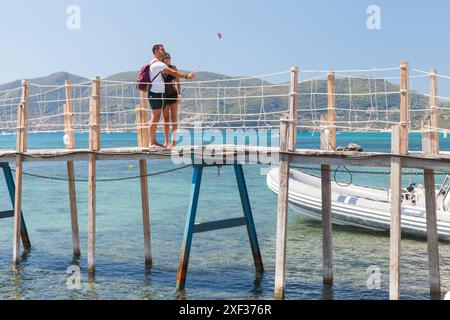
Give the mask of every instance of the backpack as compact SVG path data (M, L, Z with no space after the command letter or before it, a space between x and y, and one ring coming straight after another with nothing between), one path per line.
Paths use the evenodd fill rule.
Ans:
M150 68L152 64L158 61L159 60L156 60L152 62L152 63L144 65L140 70L136 83L136 89L140 91L147 91L151 90L152 84L153 81L158 77L161 72L159 72L151 81L150 76Z

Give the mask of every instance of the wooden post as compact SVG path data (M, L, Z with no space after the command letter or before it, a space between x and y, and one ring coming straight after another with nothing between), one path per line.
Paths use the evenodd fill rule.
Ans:
M436 208L436 198L435 185L434 170L424 169L425 187L426 206L427 224L428 255L429 265L429 272L430 290L431 294L440 294L441 292L440 278L439 259L438 238Z
M146 96L146 92L140 91L140 104L136 106L136 118L138 138L138 146L144 148L148 147L149 141L149 125L148 120L149 122L148 107L148 101Z
M391 172L390 176L391 196L391 214L390 237L390 300L396 300L400 299L400 270L401 248L401 213L402 191L402 163L400 157L393 157L391 161ZM391 146L393 155L404 155L408 154L409 114L409 63L402 60L400 68L400 126L392 126L392 139Z
M427 236L429 271L430 292L432 296L440 296L441 290L439 260L438 237L437 222L436 203L435 172L431 169L424 169L425 198L426 204ZM422 138L422 142L423 154L426 156L437 156L435 139L436 137L434 130L429 128L430 124L426 123L422 130L423 137Z
M336 105L335 86L335 72L329 72L328 75L327 87L328 89L328 124L330 132L329 143L332 149L335 150L336 148L336 130L335 125L336 117L336 113L335 109Z
M141 179L141 200L143 220L144 239L145 257L145 263L148 267L152 265L151 238L150 218L149 209L148 181L147 174L147 160L140 160L139 162ZM147 148L149 144L149 136L148 113L148 101L146 97L146 93L141 91L140 94L140 103L137 107L136 112L138 146L142 148Z
M391 188L391 214L390 237L390 290L389 292L391 300L398 300L400 297L400 268L401 246L401 196L402 192L401 181L401 157L393 157L391 161L390 186ZM392 139L391 146L393 155L401 155L401 126L394 126L392 129Z
M408 136L409 132L409 63L406 61L402 61L401 63L400 72L401 76L400 83L400 121L401 131L400 140L401 138L400 153L403 154L408 154L408 148L409 140Z
M283 154L280 155L279 174L279 190L278 197L277 220L276 260L275 273L275 299L283 299L285 291L285 278L287 235L288 211L289 174L290 168L290 156ZM280 127L280 152L286 152L291 144L289 140L291 127L289 127L294 125L291 119L282 119Z
M75 182L74 161L67 161L67 169L69 181L70 208L71 214L72 242L73 240L73 253L74 257L78 257L81 255L80 248L79 232L78 223L77 210L76 189ZM66 148L71 150L76 148L75 147L74 118L73 113L73 102L71 89L71 85L70 81L65 82L66 103L64 106L64 112L65 134L67 138L67 143Z
M431 148L432 155L439 155L439 132L435 129L439 127L439 121L438 102L437 95L438 97L437 74L437 70L432 70L430 76L430 100L429 104L430 112L430 125L433 129L431 139L431 144L432 150Z
M22 95L20 105L18 106L17 117L17 126L16 149L17 153L16 158L16 177L15 192L14 211L13 254L13 266L16 267L20 261L20 243L21 231L22 193L23 171L23 153L27 151L27 142L28 110L29 88L29 82L25 79L22 83Z
M290 97L289 101L290 111L290 117L293 122L292 129L291 127L290 137L289 142L290 140L289 149L296 151L297 138L297 134L298 112L298 89L299 69L296 67L291 67L291 74Z
M90 122L89 139L89 149L91 152L89 155L89 160L88 207L88 273L93 274L95 273L95 253L96 231L96 156L94 152L100 150L100 77L97 77L92 80L92 95L89 106L90 113L89 124Z
M332 232L332 203L331 180L331 165L321 165L321 179L322 201L322 223L323 237L322 241L323 249L323 283L327 285L333 285L333 255ZM326 125L322 127L321 134L321 150L332 150L332 146L330 143L330 137L331 131L328 122L322 121L322 124L326 122ZM329 116L325 118L322 115L321 120L329 119Z

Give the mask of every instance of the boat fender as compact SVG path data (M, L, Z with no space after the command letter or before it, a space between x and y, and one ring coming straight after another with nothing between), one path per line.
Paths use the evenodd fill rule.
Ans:
M449 211L450 211L450 192L447 192L446 196L445 194L444 203L444 210Z

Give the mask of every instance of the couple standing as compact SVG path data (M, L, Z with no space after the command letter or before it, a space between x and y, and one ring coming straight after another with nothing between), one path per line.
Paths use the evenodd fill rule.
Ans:
M178 115L179 95L181 91L180 78L191 80L195 77L195 73L182 73L178 71L176 67L171 64L171 58L162 44L158 44L153 47L153 53L154 57L150 63L149 68L149 77L151 80L151 87L148 92L148 96L152 115L150 125L150 148L157 147L173 147L176 143L176 131L178 128ZM156 131L162 115L163 115L165 140L164 145L159 144L156 139ZM172 125L172 138L169 143L170 129L170 125Z

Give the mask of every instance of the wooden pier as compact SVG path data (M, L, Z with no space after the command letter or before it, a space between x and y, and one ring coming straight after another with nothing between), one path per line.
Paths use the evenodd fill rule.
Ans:
M280 182L278 198L275 279L275 298L281 299L285 297L288 208L289 174L291 164L321 165L322 191L323 265L323 284L332 285L335 278L340 276L333 272L332 204L331 199L331 167L340 165L390 168L391 200L390 263L390 299L400 299L401 217L401 169L406 168L423 170L425 176L430 292L434 294L440 293L439 253L438 248L434 170L450 170L450 155L439 152L438 132L426 128L437 128L439 120L436 113L437 97L436 70L430 74L430 123L424 123L422 153L408 153L409 111L408 113L409 64L402 61L400 69L401 80L400 123L392 128L392 153L336 151L335 73L331 72L327 76L328 90L328 115L322 119L320 150L297 149L298 80L300 71L296 68L291 69L291 91L289 95L289 114L280 119L280 147L263 147L236 145L183 146L171 149L148 149L148 103L145 95L141 95L140 104L136 106L136 123L138 147L130 148L102 148L100 139L101 79L97 77L92 80L92 95L89 105L89 148L84 149L76 148L72 99L70 91L71 84L67 82L64 124L68 142L66 149L31 150L27 148L27 127L28 81L23 82L22 98L17 111L17 144L15 150L0 150L0 162L15 162L16 168L14 206L13 265L20 263L20 253L23 164L27 162L60 161L67 162L73 247L73 256L82 254L80 249L75 184L74 161L85 161L89 162L88 231L87 267L90 274L95 274L96 220L96 165L98 161L123 160L139 160L144 241L144 262L150 267L152 263L149 187L147 179L147 162L156 159L180 159L202 163L206 160L214 165L236 164L245 159L244 163L258 163L261 156L274 155L272 165L279 166ZM256 270L262 274L263 269L250 209L248 196L243 175L236 171L245 217L195 229L195 208L191 208L191 215L187 225L186 241L189 246L194 231L201 232L220 227L232 227L247 224ZM180 265L181 274L177 284L179 289L184 288L189 251L183 250ZM199 179L194 186L194 200L198 198ZM201 177L197 167L196 179Z

